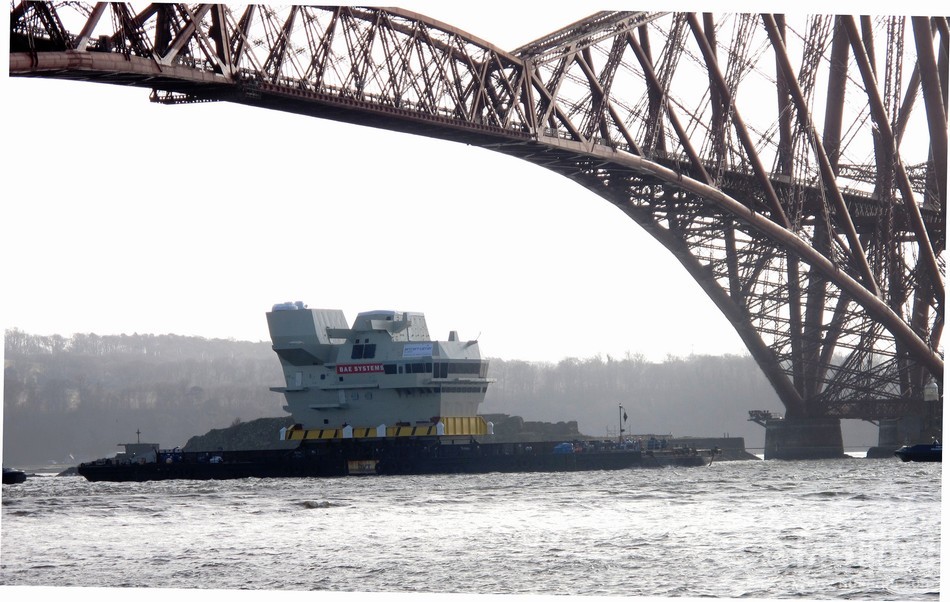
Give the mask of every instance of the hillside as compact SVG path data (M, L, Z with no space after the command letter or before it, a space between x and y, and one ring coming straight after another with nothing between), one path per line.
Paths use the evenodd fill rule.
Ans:
M5 466L76 462L114 454L119 444L140 438L166 447L183 446L192 437L263 418L286 421L282 397L268 389L283 382L279 363L268 342L249 342L169 335L73 336L41 336L8 329L5 338L3 433L3 459ZM483 414L507 415L523 422L518 429L558 429L598 437L617 434L621 404L629 417L624 427L628 433L668 433L677 436L743 436L749 449L763 446L764 430L747 420L748 409L766 409L782 413L779 402L751 358L742 356L711 356L671 357L657 364L635 355L619 359L598 357L546 363L491 359L489 377L496 379L479 411ZM876 438L866 426L851 438L851 444L873 445Z
M30 335L16 330L5 332L4 358L3 465L19 465L79 461L116 453L118 444L136 440L136 431L140 429L142 439L170 447L183 444L190 436L256 418L282 416L282 398L267 389L282 379L280 367L269 344L171 335L129 335L113 336L79 335L70 338Z

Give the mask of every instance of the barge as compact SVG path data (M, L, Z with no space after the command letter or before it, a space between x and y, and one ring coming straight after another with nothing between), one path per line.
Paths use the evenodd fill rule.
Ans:
M542 441L527 443L500 442L494 439L493 425L476 413L491 381L488 377L488 360L481 358L478 340L461 340L454 330L444 342L431 340L423 313L387 311L362 312L350 327L341 310L311 309L301 302L276 304L266 315L272 344L283 370L284 386L270 388L284 397L284 408L296 421L267 449L233 451L162 449L155 443L124 444L125 452L78 466L79 474L91 481L139 481L173 479L214 479L509 472L612 470L638 467L701 466L711 463L716 451L685 448L643 449L633 441Z

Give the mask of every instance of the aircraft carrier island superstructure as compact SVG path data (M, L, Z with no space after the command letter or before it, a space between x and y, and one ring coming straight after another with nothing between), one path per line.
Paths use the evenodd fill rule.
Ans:
M293 415L296 425L285 434L285 439L314 439L411 435L487 435L490 427L477 414L478 406L484 399L490 381L487 377L488 361L481 358L477 340L462 341L453 330L446 341L432 341L423 313L386 310L360 312L350 328L342 311L335 309L310 309L301 302L276 304L266 316L274 350L279 357L287 385L270 389L284 395L287 403L284 409Z

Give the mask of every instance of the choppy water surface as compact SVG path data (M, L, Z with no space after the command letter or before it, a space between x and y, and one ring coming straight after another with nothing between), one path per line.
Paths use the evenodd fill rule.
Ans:
M133 484L89 483L80 477L28 479L23 485L3 486L0 584L22 585L507 594L563 594L614 596L845 599L939 599L941 465L854 459L804 462L720 462L706 468L543 474L247 480L215 482L176 481Z

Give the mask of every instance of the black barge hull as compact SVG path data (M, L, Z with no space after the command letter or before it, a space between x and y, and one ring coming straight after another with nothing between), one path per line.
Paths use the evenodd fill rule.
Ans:
M582 446L570 453L558 452L553 442L511 444L507 443L444 443L435 438L412 439L304 441L295 449L161 453L157 462L119 464L106 460L80 464L77 472L90 481L110 481L129 482L176 479L215 480L258 478L339 477L354 475L403 475L511 472L565 472L673 466L704 466L711 462L713 453L686 449L641 452L604 446Z

